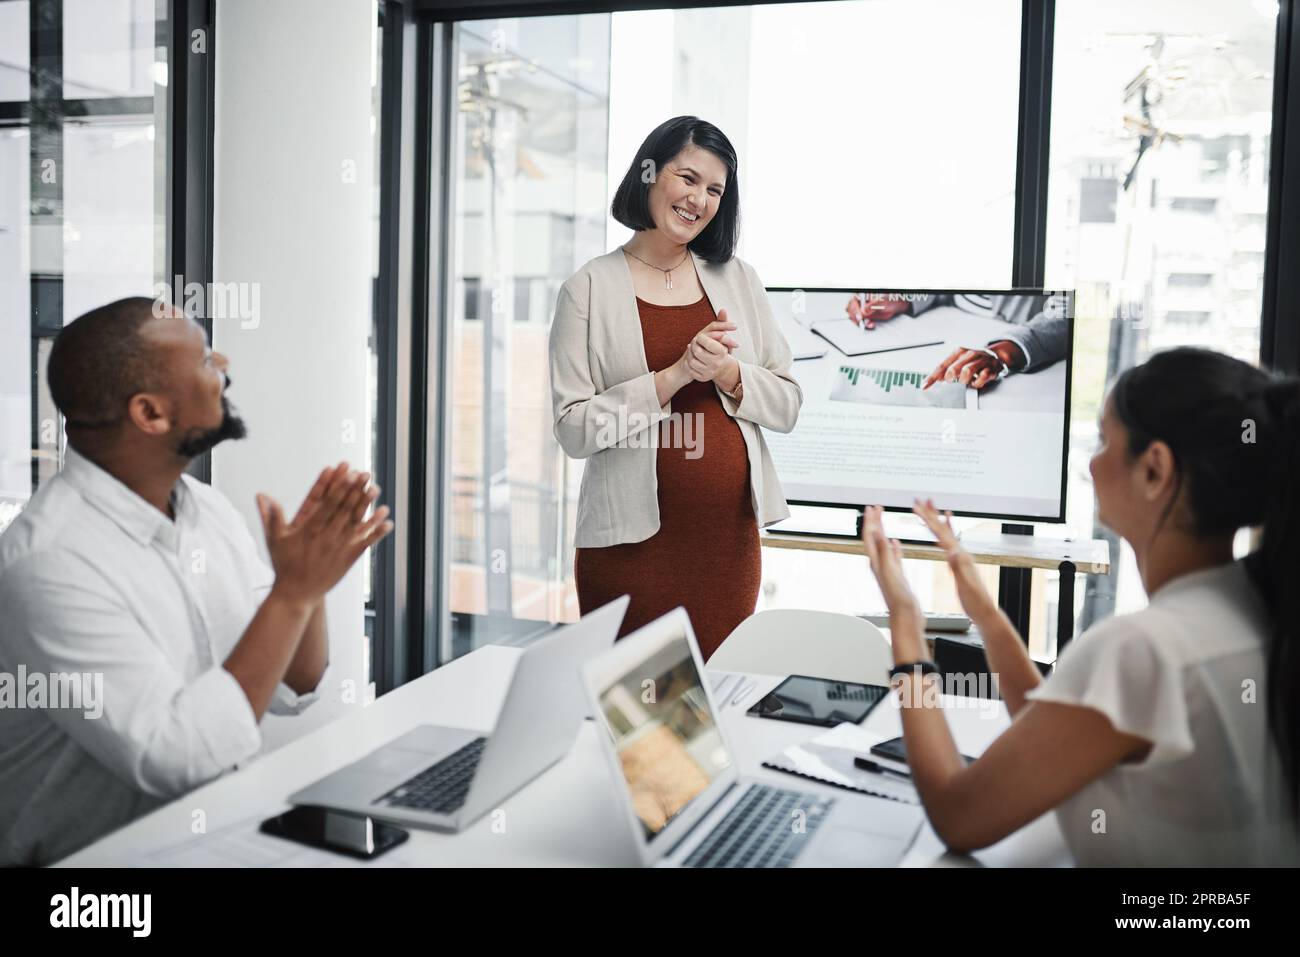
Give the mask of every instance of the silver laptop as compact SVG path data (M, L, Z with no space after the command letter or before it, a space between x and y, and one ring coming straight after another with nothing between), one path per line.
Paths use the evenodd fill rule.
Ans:
M612 646L631 598L623 596L529 645L518 659L497 723L490 735L466 729L428 725L416 728L362 759L293 794L288 800L295 805L314 805L422 827L455 831L463 829L567 754L588 711L580 677L581 665Z
M688 615L681 607L636 631L583 668L584 681L617 792L643 865L706 867L808 867L885 866L897 864L912 842L925 815L917 806L845 792L832 798L796 787L774 787L738 773L732 748L717 718L719 711L706 680ZM746 715L742 720L763 721Z

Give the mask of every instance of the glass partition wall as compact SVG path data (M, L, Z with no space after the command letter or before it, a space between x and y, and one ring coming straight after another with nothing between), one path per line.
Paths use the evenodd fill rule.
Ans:
M41 482L58 472L62 461L62 423L49 397L44 368L54 336L70 321L91 308L127 295L150 295L165 273L167 160L168 3L159 0L0 0L0 532L17 516Z
M1256 364L1259 360L1278 4L1274 3L1162 2L1158 0L1056 0L1047 248L1047 284L1078 289L1068 502L1070 530L1111 540L1113 571L1109 577L1090 576L1078 594L1078 630L1115 612L1132 611L1146 603L1130 548L1095 521L1088 462L1097 441L1097 425L1107 381L1157 350L1180 345L1202 345Z
M451 391L450 478L445 519L451 522L450 609L460 626L453 655L486 640L510 640L577 616L572 576L574 506L583 463L564 457L552 434L546 350L549 325L559 285L583 263L605 251L609 101L609 15L473 21L455 27L455 111L449 325Z
M741 254L769 286L1004 287L1016 281L1078 289L1066 524L1038 528L1046 537L1107 538L1094 516L1088 469L1104 387L1118 372L1159 348L1195 342L1258 361L1279 5L1198 0L1055 0L1032 18L1017 0L844 0L476 20L446 23L448 136L447 194L446 314L431 308L428 321L447 329L446 477L440 516L449 526L449 574L438 627L441 661L489 641L522 641L578 614L572 573L574 516L583 463L565 458L553 438L546 364L547 331L559 284L582 263L623 243L630 233L608 216L611 193L646 133L669 116L695 113L719 125L738 148L742 173ZM760 608L813 607L851 613L878 610L882 603L861 557L764 548ZM1089 576L1074 591L1076 631L1144 600L1129 554L1114 541L1112 576ZM1034 570L1025 604L1031 652L1045 661L1056 657L1057 574ZM913 587L933 611L959 609L947 570L937 563L908 562ZM1025 125L1026 69L1036 51L1047 74L1045 111L1035 125ZM1035 181L1046 186L1033 205L1023 185L1030 141L1048 146ZM997 521L964 521L971 535L1000 532ZM1025 230L1039 233L1026 271ZM998 570L986 567L989 588L999 588Z

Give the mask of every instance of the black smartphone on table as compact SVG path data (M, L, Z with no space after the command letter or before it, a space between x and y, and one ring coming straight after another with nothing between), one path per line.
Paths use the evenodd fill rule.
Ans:
M364 859L373 859L406 841L410 835L406 830L363 816L312 806L300 806L263 822L260 827L261 832L314 847L337 852Z
M907 764L907 755L903 737L896 737L871 747L869 752L904 764ZM969 763L973 762L975 758L964 755L960 755Z

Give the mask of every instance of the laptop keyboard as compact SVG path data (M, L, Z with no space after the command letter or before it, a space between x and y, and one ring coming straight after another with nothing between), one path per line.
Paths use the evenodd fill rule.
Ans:
M399 807L445 814L453 812L464 803L487 741L487 737L479 737L409 779L376 800L375 804L390 807Z
M687 867L783 868L790 865L802 851L834 803L834 799L752 783L737 803L701 844L693 850L684 863ZM802 819L795 811L804 811Z

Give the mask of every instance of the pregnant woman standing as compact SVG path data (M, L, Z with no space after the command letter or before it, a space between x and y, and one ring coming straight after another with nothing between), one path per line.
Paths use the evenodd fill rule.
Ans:
M736 151L720 129L694 116L670 118L645 139L614 196L611 214L636 234L623 246L584 264L561 288L549 342L555 435L568 456L587 460L580 493L576 534L575 579L583 615L626 592L632 599L620 633L625 634L681 604L687 609L706 659L756 606L761 564L758 530L789 515L760 427L789 433L797 419L803 395L790 374L791 351L775 324L764 289L753 269L734 255L740 225Z

